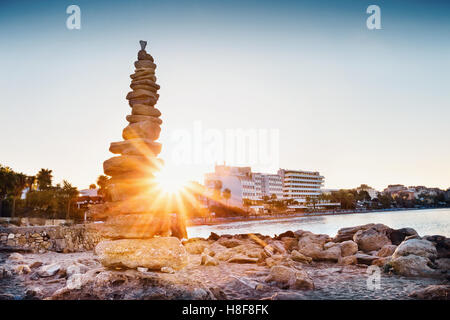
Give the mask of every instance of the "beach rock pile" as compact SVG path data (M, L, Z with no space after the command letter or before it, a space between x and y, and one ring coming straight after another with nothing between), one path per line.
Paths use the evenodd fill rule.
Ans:
M280 265L297 268L301 265L306 265L316 262L336 263L342 265L355 265L363 267L375 265L389 272L409 277L433 277L444 278L450 275L450 239L442 236L426 236L421 238L413 228L394 229L382 224L368 224L339 230L337 235L333 238L325 234L315 234L309 231L299 230L294 232L289 231L273 238L257 234L249 235L224 235L220 236L213 234L207 239L193 239L183 244L191 254L211 255L219 261L239 263L251 263L264 264L271 268Z
M134 63L135 71L131 76L131 90L126 97L131 108L131 114L126 117L129 124L123 129L122 134L124 141L112 142L109 150L113 153L119 155L106 160L103 164L104 173L111 177L107 189L109 200L105 203L94 207L89 211L92 218L107 220L96 227L103 237L112 240L101 243L96 247L95 251L105 266L141 267L152 268L163 266L177 268L185 264L186 251L177 238L187 238L184 221L168 214L164 209L165 204L157 200L161 192L155 181L155 173L160 170L163 162L158 156L161 150L161 144L155 141L159 138L161 130L161 113L155 106L159 97L158 91L160 87L156 82L155 72L156 68L153 57L145 51L146 41L140 41L141 49L138 53L138 60ZM164 246L165 250L155 250L156 241L158 246ZM164 237L159 240L153 240L155 236ZM157 264L152 259L159 261Z
M302 230L290 231L274 237L258 234L219 235L212 233L209 238L193 238L180 242L176 237L155 237L148 239L123 239L103 241L97 245L95 252L60 253L50 252L42 254L16 253L8 254L7 258L0 253L0 281L8 287L3 293L19 292L26 293L25 298L38 299L319 299L327 298L346 299L449 299L449 238L437 235L421 237L410 231L390 232L384 225L352 227L352 239L348 239L348 229L338 233L335 238ZM379 250L367 251L364 241L357 243L362 233L386 243ZM374 266L380 266L381 290L372 290L367 285L368 275L375 270ZM397 245L389 236L395 232L405 238ZM24 288L16 288L16 283L20 283ZM383 238L387 234L391 244ZM337 236L346 234L342 239Z

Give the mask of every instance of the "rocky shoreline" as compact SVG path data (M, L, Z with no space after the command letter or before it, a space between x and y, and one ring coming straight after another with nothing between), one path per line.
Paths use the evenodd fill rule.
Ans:
M162 247L166 238L170 246L176 246L178 256L154 261L152 270L134 265L132 269L112 264L108 269L102 265L102 259L107 259L97 252L59 253L55 252L37 253L0 253L0 299L269 299L273 300L300 299L444 299L448 300L450 291L450 239L442 236L420 236L412 228L392 229L379 223L340 229L335 237L301 230L289 231L274 237L257 234L225 235L219 236L213 233L207 239L195 238L180 242L171 237L158 239ZM181 261L182 268L172 268L174 262L176 258L177 267Z

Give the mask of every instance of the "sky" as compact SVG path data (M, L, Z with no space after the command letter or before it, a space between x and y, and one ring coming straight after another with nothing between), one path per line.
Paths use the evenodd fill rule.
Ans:
M66 179L80 189L88 187L102 172L102 162L113 156L108 150L111 142L120 140L130 110L126 98L140 39L148 41L147 51L156 59L160 98L157 105L162 113L163 124L160 140L164 145L161 155L171 173L181 179L202 181L204 173L213 171L214 163L245 164L246 159L255 171L275 171L279 168L319 171L325 178L325 188L352 188L364 183L379 189L395 183L450 188L450 89L450 1L215 1L0 1L0 163L27 174L36 174L40 168L52 168L55 182ZM239 132L267 132L272 139L259 137L258 144L268 146L268 159L244 157L240 163L217 151L227 142L226 132ZM368 5L377 4L381 10L381 29L369 30L366 25ZM68 30L66 7L77 4L81 11L81 29Z

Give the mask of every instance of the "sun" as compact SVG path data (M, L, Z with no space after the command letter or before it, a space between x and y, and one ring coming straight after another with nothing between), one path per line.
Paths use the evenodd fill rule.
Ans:
M177 194L181 192L187 185L187 181L180 176L176 171L172 170L171 171L169 167L163 166L159 172L155 174L155 180L159 189L166 194Z

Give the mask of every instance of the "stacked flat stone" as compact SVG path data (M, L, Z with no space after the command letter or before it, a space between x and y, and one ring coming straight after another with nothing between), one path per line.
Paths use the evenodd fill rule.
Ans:
M164 203L158 202L158 189L154 180L154 174L162 167L163 161L157 157L161 150L161 144L155 141L159 138L162 122L160 118L161 113L155 106L159 97L158 91L160 87L156 82L155 72L156 68L153 57L145 51L146 41L140 41L141 49L138 53L138 60L134 63L135 71L131 76L131 90L126 97L131 108L131 114L126 117L129 124L123 129L122 136L124 141L111 143L109 151L119 155L106 160L103 165L105 175L111 176L110 183L108 187L109 201L101 205L91 208L90 213L94 218L106 219L106 221L98 227L104 238L115 239L144 239L156 236L168 236L173 235L181 238L186 237L185 227L163 210Z

